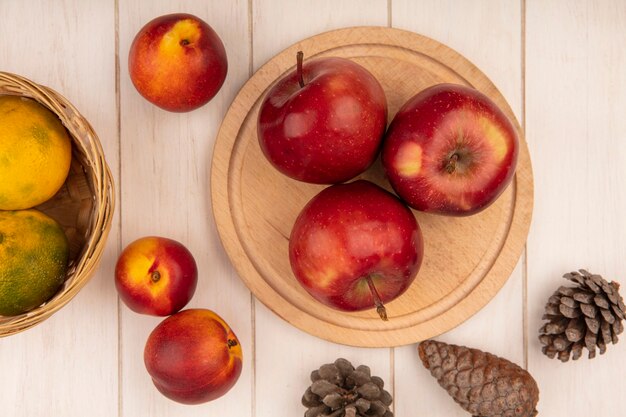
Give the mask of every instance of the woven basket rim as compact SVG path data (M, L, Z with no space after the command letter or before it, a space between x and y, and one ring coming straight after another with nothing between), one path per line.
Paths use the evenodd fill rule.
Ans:
M89 232L82 250L67 275L65 283L57 294L41 306L22 314L10 317L0 315L0 337L8 336L30 328L42 322L68 303L84 286L92 276L100 262L111 226L115 205L115 191L113 179L110 169L106 162L103 149L98 136L89 122L65 97L49 87L38 84L26 78L16 74L0 71L0 95L10 94L32 98L56 114L70 134L74 149L78 150L87 163L89 168L86 173L94 185L92 193L93 207L89 222Z

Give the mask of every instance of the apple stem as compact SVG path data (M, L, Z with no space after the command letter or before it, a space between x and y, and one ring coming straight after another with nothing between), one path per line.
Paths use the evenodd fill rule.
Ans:
M232 347L237 346L238 344L238 342L236 340L232 339L227 339L227 345L229 349Z
M152 282L156 283L157 282L160 280L161 276L159 272L160 271L153 271L151 275L151 278Z
M304 56L302 51L298 51L297 54L297 75L299 84L301 88L305 86L303 75L302 67L303 65L303 56Z
M459 158L459 156L457 153L453 153L449 158L445 166L446 171L450 174L454 173L456 169L456 164Z
M378 292L375 287L374 283L370 275L366 279L371 292L374 299L374 303L376 307L377 312L383 321L388 321L388 317L386 312L386 308L384 306L380 296Z
M183 39L180 41L180 45L182 46L186 46L190 44L190 41L187 39Z

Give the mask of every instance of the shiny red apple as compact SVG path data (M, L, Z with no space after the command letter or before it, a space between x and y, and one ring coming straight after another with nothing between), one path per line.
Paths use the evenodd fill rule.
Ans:
M386 125L387 107L383 89L371 73L355 62L341 58L325 58L315 59L302 64L302 53L299 52L297 69L278 81L267 94L260 108L258 119L258 138L261 149L272 165L287 176L304 182L324 184L339 183L353 178L369 167L377 156Z
M193 110L205 104L217 94L225 80L228 68L226 52L223 44L217 33L204 20L189 14L178 13L158 17L147 23L137 34L130 48L128 63L131 80L140 94L149 101L166 110L174 112L185 112Z
M409 208L387 191L365 180L359 180L351 183L335 185L327 188L314 197L304 208L298 217L291 232L289 247L291 267L298 281L315 299L335 309L346 311L356 311L376 307L380 317L386 320L387 315L383 304L400 296L409 286L414 279L420 267L423 255L423 243L421 231L415 218Z
M145 237L137 240L128 245L121 253L115 268L115 283L121 300L133 311L144 314L160 316L167 316L180 310L189 302L195 291L197 283L197 268L195 260L189 250L182 244L174 240L161 237Z
M439 84L426 89L414 96L399 110L389 127L383 146L382 161L390 183L399 196L412 207L418 210L440 214L460 216L474 214L486 208L500 196L513 177L517 162L519 142L514 126L498 106L486 96L473 88L451 84Z

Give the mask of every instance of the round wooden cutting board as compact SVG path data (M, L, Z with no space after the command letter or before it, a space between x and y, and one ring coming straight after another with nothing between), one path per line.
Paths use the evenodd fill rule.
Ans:
M449 48L433 40L407 31L378 27L342 29L321 34L295 44L273 58L251 77L234 100L223 121L214 148L211 177L211 187L213 210L221 240L237 272L256 297L286 321L311 334L337 343L367 347L385 347L414 343L440 334L456 326L474 314L493 297L510 276L524 248L532 213L533 183L531 166L527 146L513 112L493 83L473 64ZM390 121L402 104L422 89L437 83L448 82L469 85L485 93L503 110L515 125L520 137L519 165L513 181L499 199L485 211L471 217L455 218L414 212L423 232L425 245L424 261L419 274L407 292L386 306L390 319L383 323L374 309L356 313L339 312L320 304L301 288L292 273L288 257L288 241L292 225L303 206L325 186L302 183L288 178L272 167L263 155L258 143L256 129L258 109L265 94L273 83L295 67L296 52L303 50L306 59L333 56L348 58L367 68L380 82L388 100ZM362 176L390 190L379 161Z

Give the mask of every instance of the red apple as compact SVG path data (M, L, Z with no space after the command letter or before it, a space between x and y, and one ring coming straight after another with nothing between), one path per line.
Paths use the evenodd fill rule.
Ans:
M197 404L213 400L223 395L231 389L237 381L241 372L243 359L241 346L236 336L224 320L212 311L203 309L190 309L175 314L162 321L152 332L147 341L144 352L144 363L157 389L168 398L184 404Z
M348 184L334 185L320 192L304 208L296 220L291 233L289 247L291 267L298 281L315 299L338 310L353 311L376 307L381 317L386 321L386 313L383 304L400 296L409 286L418 272L423 256L423 243L421 231L411 211L394 196L381 188L365 180L359 180Z
M439 84L426 89L411 98L398 112L390 125L383 144L382 160L390 183L399 196L415 209L423 211L456 216L471 215L484 209L494 202L510 182L515 172L519 145L515 128L503 112L487 96L472 88L451 84Z
M195 261L191 253L179 242L164 237L145 237L135 241L126 247L120 255L115 268L115 282L118 293L123 302L134 311L139 313L160 316L166 316L178 311L186 305L195 292L197 281L197 269Z
M145 25L137 34L130 48L128 65L131 79L139 93L150 102L166 110L174 112L185 112L193 110L205 104L217 94L225 79L227 72L227 58L223 43L214 30L200 18L189 14L171 14L156 18Z
M302 53L298 52L298 68L278 81L267 94L260 108L258 119L258 139L262 150L267 158L279 171L292 178L306 182L324 184L339 183L352 178L363 172L376 158L386 126L387 105L383 89L373 75L360 65L344 58L320 58L302 63Z

